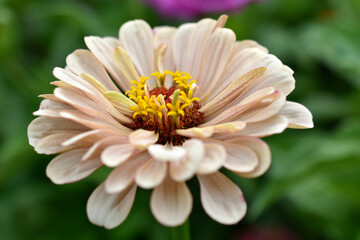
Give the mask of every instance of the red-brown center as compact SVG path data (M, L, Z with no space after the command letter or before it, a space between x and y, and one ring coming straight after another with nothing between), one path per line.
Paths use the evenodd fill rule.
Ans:
M185 129L199 126L203 121L204 117L202 112L198 111L201 107L198 102L193 102L191 108L187 108L185 112L184 116L180 116L180 120L175 125L174 120L171 116L167 118L168 121L163 120L161 124L151 121L145 121L139 116L137 116L133 123L131 123L129 127L134 130L139 129L143 129L158 132L159 136L157 143L162 144L170 143L173 145L181 145L187 138L179 135L176 133L176 129ZM171 96L178 87L173 86L168 89L164 87L157 87L148 92L150 96L157 96L162 94L166 103L172 103Z

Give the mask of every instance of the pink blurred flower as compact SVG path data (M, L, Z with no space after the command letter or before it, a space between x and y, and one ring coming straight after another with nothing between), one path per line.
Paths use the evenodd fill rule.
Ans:
M234 11L252 2L256 2L260 0L145 0L145 2L151 5L159 11L162 15L167 17L187 19L192 18L198 17L202 14L206 13L215 12Z

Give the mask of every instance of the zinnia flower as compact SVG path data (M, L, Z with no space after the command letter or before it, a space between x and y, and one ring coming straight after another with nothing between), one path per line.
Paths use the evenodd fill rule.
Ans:
M252 2L257 2L262 0L145 0L145 2L154 7L158 12L164 16L174 18L182 18L189 19L201 16L202 14L218 12L232 11L237 10L243 7Z
M51 161L46 170L47 175L55 184L63 184L81 180L104 165L113 169L107 178L91 195L87 204L87 214L92 223L110 229L123 223L130 211L138 188L153 189L150 202L151 211L159 222L167 226L178 226L188 218L194 201L185 181L196 176L200 184L201 203L210 217L222 224L235 224L244 217L247 206L240 188L219 171L223 167L232 171L241 177L252 178L262 175L270 167L271 157L269 147L259 138L282 132L286 128L309 128L313 126L311 113L303 106L297 103L286 101L286 97L294 88L293 71L256 42L247 40L237 42L233 30L223 28L228 16L222 16L218 20L204 19L196 23L185 23L178 28L170 27L158 27L152 30L146 22L139 20L127 22L120 29L119 38L90 36L84 39L90 50L77 50L67 57L65 69L55 67L53 74L59 80L51 83L56 86L53 94L41 95L44 99L35 115L40 116L29 125L28 132L29 141L38 153L49 154L61 153Z

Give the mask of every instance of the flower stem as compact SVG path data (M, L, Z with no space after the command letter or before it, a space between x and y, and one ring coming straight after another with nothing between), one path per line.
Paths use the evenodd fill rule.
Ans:
M172 228L172 239L175 240L191 240L190 232L189 221L188 219L183 225L176 227Z

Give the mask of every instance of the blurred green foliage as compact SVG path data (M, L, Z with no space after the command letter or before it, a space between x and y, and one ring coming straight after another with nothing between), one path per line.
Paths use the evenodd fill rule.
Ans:
M242 179L228 173L233 180L242 187L249 206L248 215L237 226L223 226L212 221L201 209L197 181L190 181L194 197L194 209L190 219L192 239L244 239L245 233L266 228L287 230L292 239L360 239L360 0L269 0L262 3L254 4L230 16L227 26L236 32L238 39L253 39L261 43L295 71L298 86L288 98L302 103L310 109L314 116L315 128L311 130L287 130L282 134L265 139L273 151L273 163L269 172L259 179ZM55 66L64 66L66 56L77 48L85 48L83 37L89 35L116 36L120 25L126 21L136 18L143 18L152 25L170 25L179 26L179 22L163 19L153 10L136 0L71 1L51 0L0 0L0 176L0 240L34 239L38 240L55 239L79 240L84 239L169 239L171 231L157 223L150 213L149 206L150 191L139 190L134 206L127 220L120 227L110 231L94 226L87 220L85 206L88 197L92 191L104 178L108 170L101 170L82 182L61 186L54 185L45 177L45 168L52 156L38 156L27 142L26 127L34 117L30 114L37 109L40 102L36 95L51 92L52 70Z

